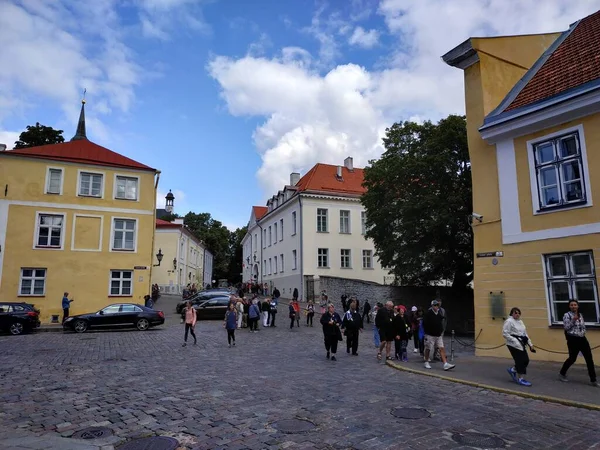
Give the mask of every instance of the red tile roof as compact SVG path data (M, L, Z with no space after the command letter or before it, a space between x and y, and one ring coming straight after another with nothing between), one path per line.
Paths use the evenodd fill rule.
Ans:
M256 220L260 220L268 211L268 208L263 206L253 206L253 212Z
M321 191L331 193L357 195L361 195L367 191L362 185L364 180L363 168L355 168L352 172L342 165L342 180L338 180L336 174L338 166L326 164L318 163L302 177L296 185L299 191Z
M525 106L556 95L589 82L600 78L600 10L580 21L520 92L506 110L510 110Z
M170 222L160 219L156 219L156 227L163 227L174 228L178 228L183 226L182 224L178 224Z
M40 146L1 152L0 155L4 154L43 159L103 166L153 171L154 169L85 139L56 144Z

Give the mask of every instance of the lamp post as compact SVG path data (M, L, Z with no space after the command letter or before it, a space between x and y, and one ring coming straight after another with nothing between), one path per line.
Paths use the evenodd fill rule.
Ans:
M175 257L173 260L173 270L175 271L177 267L177 260Z
M157 257L158 264L152 265L155 267L160 266L162 260L164 255L163 255L161 250L159 247L159 250L157 254L156 255L156 259Z

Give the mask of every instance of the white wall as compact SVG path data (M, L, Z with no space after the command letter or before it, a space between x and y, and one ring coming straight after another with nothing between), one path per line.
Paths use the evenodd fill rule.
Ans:
M329 197L308 196L302 199L303 209L303 269L304 275L318 275L348 278L376 282L382 284L387 271L383 270L377 258L373 257L373 269L363 269L362 250L371 250L374 256L375 250L373 241L365 239L361 227L361 212L365 210L359 199L351 198L346 199ZM328 210L328 233L317 233L317 208L324 208ZM350 210L350 234L340 234L340 210ZM317 256L318 248L329 248L329 268L317 268ZM341 268L341 262L340 253L341 249L351 249L351 269Z

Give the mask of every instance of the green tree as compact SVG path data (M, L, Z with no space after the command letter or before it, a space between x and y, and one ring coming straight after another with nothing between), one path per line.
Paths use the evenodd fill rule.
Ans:
M15 142L14 149L19 149L38 146L61 143L64 142L64 137L62 136L63 130L56 130L51 127L42 125L37 121L35 126L27 126L25 131L20 134L19 140Z
M234 231L230 232L230 250L229 271L228 280L233 283L235 283L243 281L241 275L243 268L243 250L241 242L247 232L247 225L241 228L238 228Z
M197 213L190 212L184 216L184 223L196 237L203 241L208 249L213 255L213 279L228 278L230 255L230 231L220 221L213 219L209 213Z
M400 283L407 285L427 285L444 280L451 280L453 287L465 287L473 278L473 236L468 220L472 207L471 170L467 142L465 116L451 115L435 124L428 121L422 124L411 122L397 123L387 129L383 141L386 150L380 159L370 162L371 167L366 168L364 186L368 189L362 198L367 218L367 236L374 240L377 255L384 267L389 267Z

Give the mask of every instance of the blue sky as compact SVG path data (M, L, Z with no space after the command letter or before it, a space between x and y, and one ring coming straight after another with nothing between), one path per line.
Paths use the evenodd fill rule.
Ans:
M557 31L600 8L599 0L580 0L573 5L567 0L548 0L542 3L531 0L285 0L97 0L88 3L75 0L6 0L0 6L0 142L11 146L27 125L37 122L64 130L67 140L74 134L82 90L87 88L88 137L93 141L161 170L159 208L169 188L174 191L176 213L208 212L232 229L247 223L252 205L261 205L288 181L290 171L306 172L317 162L341 164L346 156L353 156L357 167L382 154L381 137L386 127L399 120L436 120L450 113L464 113L462 72L444 65L439 57L469 37Z

